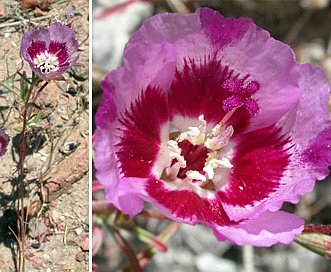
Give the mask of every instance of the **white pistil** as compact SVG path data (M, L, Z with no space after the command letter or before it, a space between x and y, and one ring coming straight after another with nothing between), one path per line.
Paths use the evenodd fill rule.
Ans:
M212 138L207 138L205 142L204 141L204 146L212 150L218 150L227 145L230 138L233 135L234 131L233 127L231 126L225 128L225 126L220 126L220 128L222 128L223 131L221 131L221 129L217 128L219 134ZM212 133L213 135L213 130Z

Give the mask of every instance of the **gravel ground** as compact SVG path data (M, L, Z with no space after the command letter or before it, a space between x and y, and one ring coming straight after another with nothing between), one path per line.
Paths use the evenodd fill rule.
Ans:
M35 104L42 108L41 117L38 122L39 129L28 150L24 168L26 175L24 181L26 191L24 205L38 203L38 214L28 222L25 249L26 271L89 271L89 216L88 212L89 204L88 147L89 123L88 80L88 58L89 54L88 25L88 17L89 5L88 0L54 0L46 11L35 8L22 9L20 1L10 1L0 0L0 83L12 77L12 86L18 89L20 85L18 73L26 72L30 76L31 71L27 64L20 58L20 45L23 34L30 29L41 27L46 28L52 22L59 20L63 22L67 19L66 11L72 10L75 22L72 27L79 42L78 50L80 66L76 66L63 75L71 81L50 83L41 93ZM19 139L22 128L22 122L20 115L23 108L23 101L0 85L0 125L11 138L6 154L0 160L0 271L17 271L17 244L14 236L9 228L16 230L16 213L18 190L18 174L16 168L20 154L19 147ZM67 93L69 86L78 93L74 97ZM68 144L75 147L71 152L63 152ZM47 190L46 198L42 198L42 191ZM44 1L28 1L40 3Z

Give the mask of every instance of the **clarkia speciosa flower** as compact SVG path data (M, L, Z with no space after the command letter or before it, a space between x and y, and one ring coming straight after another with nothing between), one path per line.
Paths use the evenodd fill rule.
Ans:
M6 152L9 141L10 140L8 135L0 128L0 156L3 156L5 153Z
M21 43L21 57L28 62L32 70L42 79L48 81L52 78L56 78L75 64L79 57L79 56L72 58L73 53L78 49L78 41L76 40L74 31L70 28L57 22L51 24L48 29L38 29L29 31L23 35Z
M311 191L316 180L326 178L331 160L331 128L327 105L329 97L329 88L322 70L309 64L299 65L290 47L270 37L269 33L259 28L249 19L225 19L217 12L207 9L199 9L192 15L168 14L158 15L146 21L127 44L122 67L108 74L102 84L104 95L95 120L97 128L94 139L96 176L105 187L107 199L124 213L133 215L142 211L145 201L152 203L157 209L173 220L190 224L201 223L213 229L218 241L226 240L241 245L269 246L278 242L288 243L303 230L303 220L294 215L279 210L284 202L298 203L301 195Z

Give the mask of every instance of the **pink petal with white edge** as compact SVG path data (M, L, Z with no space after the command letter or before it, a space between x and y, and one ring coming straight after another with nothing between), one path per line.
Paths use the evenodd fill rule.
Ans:
M238 225L222 226L218 226L214 227L214 233L219 241L229 241L240 246L247 245L252 245L260 247L268 247L274 244L279 243L287 244L293 241L294 237L303 231L304 220L294 215L282 211L272 212L267 211L259 216L258 218L239 223Z

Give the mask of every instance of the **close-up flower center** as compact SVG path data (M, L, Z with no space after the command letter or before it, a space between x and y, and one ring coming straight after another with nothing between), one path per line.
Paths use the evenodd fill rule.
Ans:
M228 174L234 166L231 162L231 158L233 151L233 143L231 146L231 138L234 133L234 125L228 125L231 118L238 109L242 108L252 117L256 116L260 110L256 100L253 96L260 87L259 83L255 81L247 81L249 75L240 80L236 77L230 76L221 83L221 88L226 96L223 99L222 107L225 113L221 120L215 125L215 123L205 121L208 120L204 114L200 114L197 118L195 125L187 127L184 131L180 130L171 133L167 142L167 148L170 159L162 174L161 178L165 181L170 182L174 181L189 182L204 189L212 190L223 187L227 182L228 178Z
M53 55L54 54L50 54L46 49L43 53L37 55L34 59L34 63L35 67L40 69L40 71L44 74L48 74L51 72L57 71L58 69L59 62L58 60L57 53Z
M185 181L192 182L202 188L209 189L214 189L213 179L223 169L229 169L233 167L230 161L229 154L228 152L222 152L223 148L228 145L230 139L234 132L233 126L225 126L226 121L232 116L236 109L236 108L227 113L219 123L210 130L207 129L207 123L204 118L204 114L198 117L198 125L188 127L188 131L180 133L176 133L177 135L174 139L170 139L167 144L171 160L170 164L165 170L163 176L166 181L173 181L179 179Z

